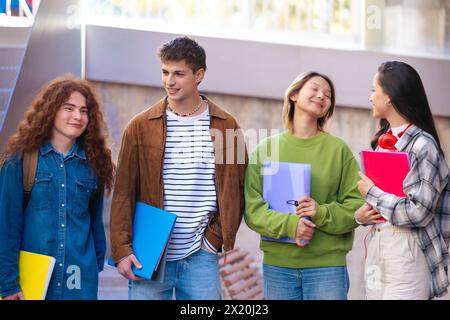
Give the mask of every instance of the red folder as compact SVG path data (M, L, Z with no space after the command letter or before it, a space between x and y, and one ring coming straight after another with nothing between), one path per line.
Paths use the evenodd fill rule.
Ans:
M376 186L385 192L401 197L406 197L403 188L403 183L410 169L409 158L408 153L404 152L393 152L371 151L363 150L365 151L361 151L361 160L362 170L365 175L373 181ZM381 221L386 221L383 217Z

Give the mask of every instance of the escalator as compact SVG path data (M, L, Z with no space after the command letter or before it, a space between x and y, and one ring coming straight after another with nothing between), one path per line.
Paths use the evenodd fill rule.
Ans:
M60 75L70 73L76 76L81 76L81 28L75 24L68 25L66 21L73 21L74 8L80 8L81 0L45 0L40 2L39 9L35 13L33 27L9 27L1 26L5 16L0 16L0 150L3 150L7 140L15 131L26 110L31 103L34 96L44 83Z

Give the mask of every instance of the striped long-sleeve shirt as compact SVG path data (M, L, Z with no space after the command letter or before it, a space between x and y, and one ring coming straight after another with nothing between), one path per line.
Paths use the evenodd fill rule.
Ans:
M411 228L417 235L422 249L424 253L430 270L432 281L430 288L430 298L446 294L449 283L447 270L450 260L448 249L450 237L450 189L449 183L450 175L448 166L433 137L419 128L412 125L399 140L396 145L397 151L409 152L411 169L404 181L403 185L406 197L400 197L387 193L375 186L371 187L366 197L366 202L370 205L393 225Z
M217 200L215 182L215 172L214 147L210 132L210 118L208 109L201 114L193 117L179 117L167 109L167 134L163 170L164 192L164 209L177 215L177 219L168 249L167 260L171 261L184 258L199 249L203 243L210 252L217 253L216 249L211 245L203 235L209 220L217 211Z

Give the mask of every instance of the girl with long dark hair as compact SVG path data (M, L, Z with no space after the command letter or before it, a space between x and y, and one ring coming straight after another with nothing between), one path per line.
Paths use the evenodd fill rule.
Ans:
M414 68L403 62L394 61L382 63L374 77L371 100L374 118L380 119L380 130L376 133L371 146L378 151L408 152L410 161L410 170L402 185L406 197L399 197L385 192L379 188L367 177L360 172L361 180L357 183L360 192L367 202L356 212L355 217L359 223L374 225L371 230L371 239L367 249L365 265L366 295L368 299L429 299L446 294L449 283L447 273L447 267L450 262L448 251L450 236L450 212L449 169L445 160L423 85L419 75ZM376 222L382 217L386 222Z

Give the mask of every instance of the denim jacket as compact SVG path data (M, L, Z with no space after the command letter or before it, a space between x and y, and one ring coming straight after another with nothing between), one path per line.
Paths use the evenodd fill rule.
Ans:
M85 152L77 142L72 150L65 157L54 149L50 143L45 143L40 147L36 176L28 205L24 208L22 161L21 157L15 155L6 161L0 171L0 296L7 296L21 291L18 279L18 264L19 250L21 250L53 256L56 262L47 293L46 299L97 299L98 283L98 274L103 268L106 245L106 240L102 219L103 191L97 184L96 175L87 163Z

